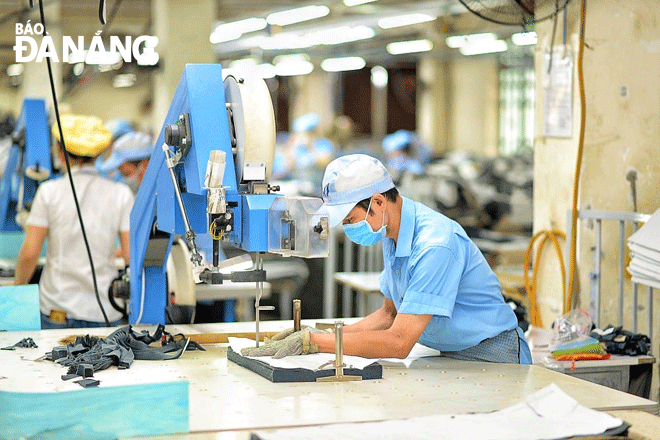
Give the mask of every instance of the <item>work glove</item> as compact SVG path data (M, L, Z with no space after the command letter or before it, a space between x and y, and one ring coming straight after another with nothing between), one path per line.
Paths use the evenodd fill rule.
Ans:
M288 329L280 332L276 334L271 338L265 338L263 342L267 345L273 342L279 341L284 339L294 333L293 327ZM331 333L332 331L331 329L325 330L318 329L314 327L307 326L306 325L301 326L301 330L308 330L311 334Z
M307 327L297 332L293 332L282 339L276 340L273 339L259 347L248 347L241 350L242 356L251 356L255 357L262 356L271 356L275 359L279 359L286 356L299 355L318 353L318 346L311 342L311 328Z

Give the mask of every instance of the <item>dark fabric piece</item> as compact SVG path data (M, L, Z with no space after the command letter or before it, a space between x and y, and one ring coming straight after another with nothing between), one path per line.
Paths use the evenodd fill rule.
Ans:
M3 350L14 350L18 347L23 348L38 348L38 347L32 338L28 337L23 339L15 344L11 346L0 348Z
M166 332L163 325L159 325L152 336L145 330L137 333L130 325L115 331L105 339L88 335L76 338L74 342L65 347L56 347L51 352L47 354L46 359L54 361L68 367L68 374L77 374L81 365L88 364L95 371L103 370L115 364L119 369L128 369L134 360L167 360L179 358L185 350L205 349L198 344L191 342L182 335L181 339L175 341L173 336ZM160 340L164 345L159 347L149 345ZM66 348L66 356L62 351Z
M623 330L621 326L615 327L609 325L603 330L596 329L591 332L590 336L599 340L604 347L607 353L633 356L642 355L647 355L650 351L650 340L648 336L643 334L634 334L628 330Z
M100 381L95 379L82 379L74 382L78 384L84 388L92 387L94 386L98 386L100 383Z

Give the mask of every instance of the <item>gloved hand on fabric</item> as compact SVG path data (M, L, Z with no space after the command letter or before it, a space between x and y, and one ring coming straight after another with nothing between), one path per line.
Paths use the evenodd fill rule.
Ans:
M309 326L299 331L291 333L282 339L276 340L270 340L259 347L246 347L241 350L242 356L251 356L255 357L262 356L271 356L277 360L286 356L311 354L318 353L318 346L311 342L311 332Z
M264 342L266 345L274 342L282 340L294 333L293 327L288 329L280 332L276 334L271 338L265 338ZM318 329L314 327L303 325L300 330L308 330L311 334L331 333L332 331L331 329L325 330Z

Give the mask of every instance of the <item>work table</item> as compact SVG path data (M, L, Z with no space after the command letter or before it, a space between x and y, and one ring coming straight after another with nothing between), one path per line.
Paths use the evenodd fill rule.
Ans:
M534 365L519 365L470 362L441 357L417 359L408 369L402 366L383 366L383 379L336 383L274 383L226 359L227 344L206 344L206 351L187 351L178 360L158 361L134 361L129 370L119 370L114 367L94 373L94 378L101 381L100 387L187 381L189 388L189 434L173 435L171 439L248 439L249 430L280 427L317 425L331 423L387 420L438 414L450 414L493 411L516 404L524 397L554 383L585 407L602 410L641 410L658 415L659 403L598 385ZM35 349L20 348L15 351L0 351L0 391L28 392L84 391L81 387L71 381L60 380L67 368L48 361L35 360L59 344L60 338L78 334L109 335L114 329L99 328L0 333L0 347L11 345L26 337L32 337L39 347ZM166 326L170 333L196 334L201 333L254 332L254 322ZM268 321L261 323L260 331L277 331L291 326L291 321ZM146 329L153 335L154 325L135 328ZM316 322L302 320L303 324L312 325Z

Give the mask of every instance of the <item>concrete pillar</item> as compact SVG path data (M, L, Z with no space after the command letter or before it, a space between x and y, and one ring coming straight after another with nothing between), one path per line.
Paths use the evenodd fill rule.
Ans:
M45 59L41 62L32 61L23 63L24 67L22 77L22 81L15 110L18 115L22 106L22 103L25 98L44 98L46 101L46 108L54 115L52 96L46 60ZM46 23L46 29L53 42L58 55L59 62L51 60L52 72L59 104L62 88L62 73L63 69L62 54L62 30L60 25L61 19L61 2L50 2L44 5L44 12ZM31 26L41 22L37 1L33 12L29 17ZM34 38L39 47L42 41L42 35L35 35Z
M209 37L217 17L216 2L212 0L152 0L152 13L154 34L160 39L157 49L160 56L161 69L154 75L153 84L153 102L152 125L155 132L159 134L186 63L211 63L216 62L213 47L209 41Z
M389 77L388 79L386 70L380 66L372 68L371 95L372 95L371 104L371 114L372 136L379 139L383 137L387 134L387 94ZM376 79L376 84L374 84L374 75L378 78L380 74L381 79Z
M310 74L293 77L294 89L294 94L290 110L290 121L292 122L298 117L306 113L311 112L317 113L320 118L320 133L325 133L331 126L335 116L333 106L333 85L336 81L331 81L330 74L325 72L320 67L316 66Z
M449 150L448 140L448 130L450 113L448 109L450 86L450 79L446 60L434 58L422 58L418 64L417 72L417 130L420 136L433 150L434 155L441 155Z

